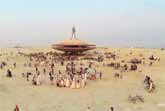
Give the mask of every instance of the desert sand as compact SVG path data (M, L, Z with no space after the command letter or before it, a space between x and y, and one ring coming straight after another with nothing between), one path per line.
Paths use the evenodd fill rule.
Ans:
M30 83L32 82L27 82L25 78L22 78L21 72L31 71L35 71L28 68L23 67L23 64L29 61L26 57L18 56L18 50L25 53L44 52L55 51L50 48L24 48L20 49L8 48L0 49L0 54L8 53L8 55L0 55L0 62L6 61L6 58L9 58L9 66L0 71L0 111L12 111L17 103L20 107L20 111L87 111L87 107L91 107L90 111L108 111L107 109L112 106L114 107L115 111L165 111L165 50L157 49L133 48L99 48L95 50L101 54L107 52L111 52L116 54L118 58L114 61L119 61L123 60L127 62L132 58L137 57L143 56L145 59L145 64L138 65L138 69L135 71L127 71L123 72L123 78L114 78L114 73L119 71L111 67L104 67L102 63L107 64L115 60L110 59L106 59L102 62L95 62L97 69L103 73L103 79L94 81L89 81L85 88L77 89L63 88L59 88L54 85L50 85L48 84L39 86L35 86ZM150 93L145 90L143 82L145 75L149 75L153 80L155 84L156 88L154 92ZM144 98L144 102L138 102L134 104L128 101L128 96L131 94L141 94ZM160 61L155 61L152 66L149 66L149 61L148 57L153 54L156 57L160 57ZM12 71L14 76L13 78L6 78L6 72L9 67ZM17 62L17 68L13 69L12 63ZM56 63L55 67L58 69L64 69ZM10 55L11 51L13 53L11 57ZM133 54L129 55L131 51ZM92 51L88 53L92 53Z

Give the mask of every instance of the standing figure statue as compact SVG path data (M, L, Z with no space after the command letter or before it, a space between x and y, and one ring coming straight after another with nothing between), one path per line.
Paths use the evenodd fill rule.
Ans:
M77 39L76 36L76 30L74 26L72 28L72 35L71 39L74 39L72 38Z

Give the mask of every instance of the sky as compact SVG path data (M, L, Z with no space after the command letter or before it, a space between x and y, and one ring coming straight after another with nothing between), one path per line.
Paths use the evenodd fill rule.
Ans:
M78 38L100 46L119 47L149 47L156 48L165 47L165 0L0 0L0 47L12 47L17 45L29 47L39 47L41 46L48 47L52 44L57 43L71 36L71 30L72 26L76 26L77 34Z

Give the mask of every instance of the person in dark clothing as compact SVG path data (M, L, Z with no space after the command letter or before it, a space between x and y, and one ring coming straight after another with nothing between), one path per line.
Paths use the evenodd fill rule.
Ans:
M36 72L38 72L38 68L36 67L35 66Z
M43 72L45 76L46 74L46 69L44 67Z
M14 68L16 68L16 63L13 64Z
M145 83L148 85L149 85L149 81L152 79L148 76L146 76L144 82Z
M99 78L102 79L102 72L99 73Z
M114 111L114 108L112 107L109 109L112 111Z
M61 61L61 66L64 66L64 61Z
M29 73L28 71L26 75L27 81L29 81Z
M28 82L29 80L29 76L33 74L29 72L27 72L26 76Z
M7 73L7 75L6 76L11 78L12 77L12 73L8 68Z
M54 67L54 63L51 64L51 68L53 71Z
M51 84L53 84L54 77L53 76L52 72L49 72L49 76Z

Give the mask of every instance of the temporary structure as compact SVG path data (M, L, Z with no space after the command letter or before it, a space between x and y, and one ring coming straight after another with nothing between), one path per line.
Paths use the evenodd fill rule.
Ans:
M62 41L61 43L55 44L52 45L52 48L58 50L63 51L67 53L69 52L72 53L77 53L81 52L79 53L86 51L91 50L96 48L96 45L90 44L84 41L80 40L76 37L76 31L74 27L72 29L72 37L69 39Z

